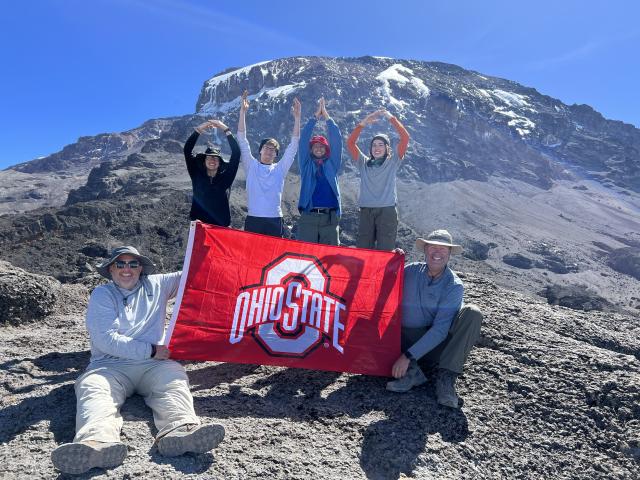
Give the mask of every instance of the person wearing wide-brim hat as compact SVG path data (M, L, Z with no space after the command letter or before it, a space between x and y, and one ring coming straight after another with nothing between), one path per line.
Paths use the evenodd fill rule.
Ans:
M230 226L231 218L229 202L230 190L236 176L239 165L240 149L238 144L229 127L219 120L209 120L196 127L184 145L184 155L188 173L191 179L193 192L190 214L190 219L221 226ZM226 161L219 148L208 147L204 153L193 154L193 150L200 135L210 128L216 128L223 132L227 139L231 152L230 158Z
M63 473L80 474L94 468L112 468L122 464L128 449L119 437L123 421L119 412L127 397L139 392L154 412L154 421L157 428L156 443L159 453L164 456L177 456L188 452L203 453L212 449L224 438L224 426L214 424L202 425L195 413L186 373L181 364L169 359L171 351L162 343L168 301L177 295L181 276L181 271L165 274L155 274L156 267L150 259L131 246L121 246L114 249L108 259L97 266L97 272L111 281L95 288L90 297L86 315L86 322L91 344L91 357L87 370L76 380L75 389L77 401L76 432L73 442L61 445L54 450L51 456L54 466Z
M388 391L405 392L428 381L425 373L435 370L437 403L457 409L460 403L455 387L457 376L462 373L464 365L473 346L479 339L483 313L474 305L463 303L464 284L448 265L450 255L463 253L462 246L454 243L450 232L441 229L433 231L425 238L418 238L415 243L416 249L425 255L425 261L406 265L404 271L402 310L402 353L392 367L392 375L397 379L387 383Z
M406 153L409 142L409 133L399 119L383 108L368 115L354 128L347 141L347 149L360 174L360 190L358 200L358 205L360 209L358 233L356 247L384 250L393 250L395 246L398 224L396 178L397 172ZM391 146L391 140L386 133L376 133L369 143L368 154L364 153L357 145L357 140L365 127L376 122L382 118L386 118L397 132L399 139L395 152Z

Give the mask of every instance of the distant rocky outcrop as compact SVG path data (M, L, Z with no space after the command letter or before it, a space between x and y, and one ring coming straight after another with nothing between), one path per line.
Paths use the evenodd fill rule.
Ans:
M565 274L579 271L577 263L571 260L565 253L546 244L540 243L529 248L527 251L533 254L538 258L533 259L521 253L510 254L504 255L502 259L505 264L522 269L538 268L560 274Z
M543 291L539 292L540 296L545 297L550 305L557 305L577 310L582 310L587 311L596 310L600 311L605 310L610 310L612 306L610 302L583 285L561 285L555 284L546 287Z
M610 252L607 263L610 267L619 272L633 277L638 280L640 280L640 248L636 247L624 247L626 248L616 249Z

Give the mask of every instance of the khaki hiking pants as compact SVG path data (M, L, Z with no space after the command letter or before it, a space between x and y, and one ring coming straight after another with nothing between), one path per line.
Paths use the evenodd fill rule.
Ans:
M437 367L449 370L458 374L462 373L464 365L471 350L480 337L480 333L483 316L478 307L472 304L467 304L460 311L454 320L447 336L443 342L418 360L418 365L424 370ZM412 346L427 332L428 328L407 328L403 327L401 331L403 352Z
M195 413L186 372L180 364L172 360L152 360L103 359L91 363L87 369L76 381L75 388L77 403L75 442L85 441L120 442L120 432L123 422L120 409L128 397L136 393L142 395L145 402L152 410L159 437L185 424L201 424Z

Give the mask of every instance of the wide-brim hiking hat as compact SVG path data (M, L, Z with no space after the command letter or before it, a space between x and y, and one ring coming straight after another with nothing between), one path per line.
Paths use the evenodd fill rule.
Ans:
M111 253L110 258L99 265L96 268L99 274L106 278L112 280L110 271L109 273L109 268L117 259L120 255L128 254L133 256L140 261L142 268L141 274L150 275L156 271L156 266L148 257L141 255L135 247L131 246L119 246L121 247L114 248Z
M212 147L208 147L205 151L203 155L203 159L206 159L207 156L211 156L218 157L221 162L228 163L229 160L226 160L222 155L220 149Z
M418 238L415 243L416 249L420 252L424 252L425 246L428 244L446 246L451 247L451 254L461 254L464 248L460 245L454 244L451 234L446 230L440 229L432 232L426 238Z
M309 144L309 145L310 150L312 148L314 144L320 144L324 146L325 148L325 155L327 158L330 156L331 152L330 146L328 141L324 136L320 135L316 135L311 138Z

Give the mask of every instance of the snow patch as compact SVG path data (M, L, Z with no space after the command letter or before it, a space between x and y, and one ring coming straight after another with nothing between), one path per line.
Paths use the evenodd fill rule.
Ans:
M430 90L421 79L415 76L413 70L400 64L394 64L375 77L379 81L383 84L377 90L388 103L400 109L405 108L406 102L397 99L392 96L390 82L393 81L401 85L409 83L416 89L421 96L427 98L430 94Z
M497 89L492 90L478 89L477 91L480 96L488 100L493 105L495 113L510 118L507 124L510 127L515 129L518 134L522 137L528 136L535 127L535 123L525 116L521 114L514 112L513 109L518 109L533 112L537 111L531 107L528 96Z
M264 90L263 94L266 93L271 99L276 98L282 96L286 96L306 86L306 81L302 81L297 83L293 84L286 85Z
M479 94L485 98L498 99L502 103L514 108L523 108L527 107L531 109L528 96L502 90L498 89L490 90L478 89Z
M306 81L302 81L295 84L291 84L269 88L263 88L256 93L247 97L250 102L266 94L269 100L274 100L281 97L285 97L306 86ZM209 102L203 105L197 113L201 115L209 115L217 113L226 113L230 111L239 109L240 105L241 97L239 96L222 104L217 104L214 102Z

